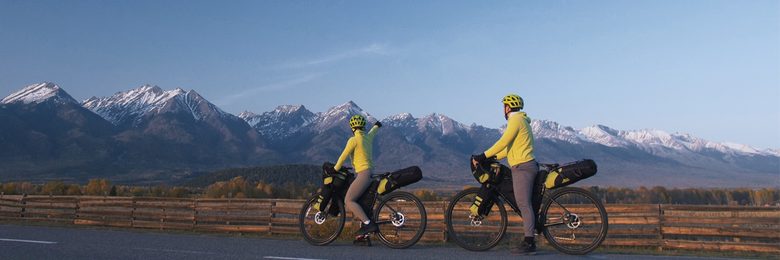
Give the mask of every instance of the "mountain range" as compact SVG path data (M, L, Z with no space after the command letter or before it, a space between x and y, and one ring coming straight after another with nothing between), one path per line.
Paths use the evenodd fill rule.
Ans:
M28 86L0 100L0 180L59 180L82 181L88 178L103 177L127 183L173 182L194 177L200 173L228 167L297 163L317 164L337 158L351 133L347 124L348 117L355 114L365 115L370 122L381 120L384 125L375 141L374 156L378 171L387 171L418 164L425 172L425 185L458 186L475 183L469 174L468 159L470 155L483 151L499 138L503 129L463 124L445 115L436 113L417 118L406 112L379 120L350 101L323 112L312 112L302 105L282 105L271 111L260 113L245 111L236 116L222 110L193 90L164 90L156 86L146 85L106 97L95 97L79 102L56 84L45 82ZM746 145L708 141L688 134L670 133L658 130L618 130L599 125L577 129L546 120L533 120L531 124L535 138L537 159L542 162L566 162L586 158L594 159L599 165L599 174L581 183L585 185L699 187L780 187L780 150L752 148Z

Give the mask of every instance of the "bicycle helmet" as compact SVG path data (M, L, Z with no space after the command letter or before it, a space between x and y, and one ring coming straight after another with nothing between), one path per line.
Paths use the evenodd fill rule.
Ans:
M502 103L509 106L509 108L514 109L523 109L524 104L523 100L519 95L513 94L508 94L503 98Z
M366 120L364 116L357 114L359 115L354 115L350 118L349 123L351 128L364 128L366 124Z

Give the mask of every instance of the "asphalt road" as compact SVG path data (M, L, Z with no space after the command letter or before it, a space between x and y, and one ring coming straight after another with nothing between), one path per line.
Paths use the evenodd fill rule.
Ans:
M376 241L373 247L357 247L347 243L337 243L322 247L312 246L301 240L291 240L249 237L224 236L212 234L172 234L148 231L118 230L95 228L26 226L10 225L0 225L0 259L7 259L283 259L424 259L514 259L520 257L511 255L506 249L496 249L485 252L471 252L458 247L435 245L417 245L408 249L398 250L385 247ZM533 259L630 259L634 260L649 259L702 259L691 257L648 256L630 255L592 254L585 256L574 256L564 255L554 251L541 251Z

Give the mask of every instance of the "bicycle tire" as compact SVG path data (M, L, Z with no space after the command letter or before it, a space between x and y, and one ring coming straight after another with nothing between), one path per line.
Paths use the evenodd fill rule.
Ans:
M346 221L345 217L346 215L343 201L339 200L335 200L336 205L339 207L339 215L335 217L336 219L336 226L332 233L328 235L326 234L323 239L319 239L313 236L310 231L306 229L307 224L306 222L308 214L315 209L310 208L316 200L317 196L316 194L303 205L299 215L299 229L305 240L309 243L316 246L324 246L330 244L338 238L344 227ZM326 214L328 213L322 212L320 212ZM331 215L326 217L332 217Z
M503 238L506 232L508 223L507 217L507 213L502 201L496 198L494 207L497 207L500 215L499 229L496 237L483 244L478 245L470 243L460 236L453 225L453 213L458 202L463 198L472 194L476 195L480 189L478 188L470 188L457 193L450 202L445 212L445 221L447 226L448 238L455 242L455 243L461 247L471 251L486 251L496 246Z
M600 200L593 194L585 189L573 187L564 187L554 190L543 204L539 217L544 220L545 227L543 227L542 231L547 241L557 250L563 253L573 255L584 255L596 249L603 242L607 235L608 229L608 218L606 210ZM567 194L575 194L583 196L589 200L597 209L601 222L601 228L592 243L588 244L581 248L569 248L562 244L550 233L550 229L547 227L548 215L550 208L555 200Z
M388 247L396 249L401 249L410 247L418 242L424 233L427 226L427 214L424 205L417 197L410 193L401 191L396 191L382 197L373 213L373 221L379 222L384 207L393 199L400 198L410 201L414 204L419 212L420 220L418 228L409 240L404 242L398 243L389 240L391 230L392 230L396 233L395 236L399 236L399 230L408 220L402 213L402 220L400 224L402 226L397 226L393 223L383 224L379 224L379 230L377 233L379 240ZM395 227L393 230L388 227ZM408 214L405 216L414 215L412 214ZM392 216L387 217L392 219Z

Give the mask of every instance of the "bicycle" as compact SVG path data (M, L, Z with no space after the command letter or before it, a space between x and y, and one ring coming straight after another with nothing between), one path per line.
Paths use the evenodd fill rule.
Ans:
M557 250L564 253L578 255L586 254L596 249L606 237L608 228L608 220L607 213L603 205L595 195L585 189L573 187L562 187L545 190L543 183L550 171L557 168L559 164L540 164L542 170L538 174L535 183L535 190L539 190L537 194L541 194L542 202L538 209L534 209L537 214L536 230L538 234L543 234L547 241ZM507 231L507 211L504 205L507 204L520 217L520 212L511 189L507 190L500 189L495 185L491 185L488 200L494 201L493 206L483 215L473 216L469 210L480 188L470 188L457 193L446 208L445 217L449 237L459 246L472 251L483 251L491 249L501 241ZM511 173L503 176L503 182L511 181ZM496 211L499 214L489 214Z
M371 221L378 224L379 230L376 234L381 242L390 248L401 249L410 247L419 241L425 231L427 223L427 214L423 204L417 197L410 193L402 191L396 191L383 195L376 194L377 187L381 179L387 177L391 173L371 174L372 183L359 200L364 201L365 196L374 196L369 206L370 212L365 212L370 216ZM328 245L337 239L344 228L346 217L344 202L344 196L355 175L350 168L345 167L349 180L341 192L334 192L331 207L337 207L337 212L335 216L326 210L318 211L312 207L316 200L319 193L315 193L302 207L299 218L299 228L306 241L313 245L320 246Z

